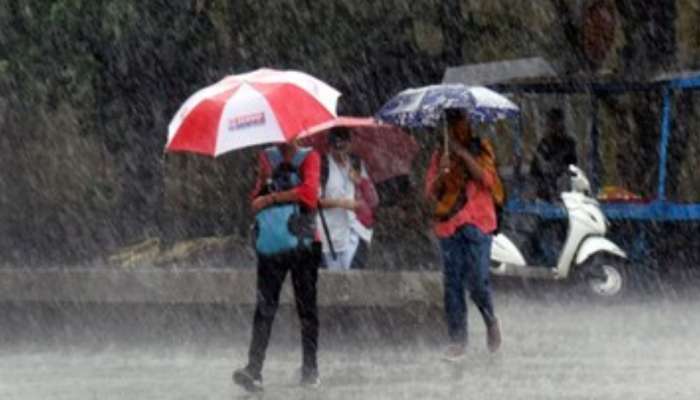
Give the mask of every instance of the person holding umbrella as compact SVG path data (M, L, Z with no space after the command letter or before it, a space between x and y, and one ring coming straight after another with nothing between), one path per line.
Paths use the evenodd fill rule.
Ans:
M262 377L261 372L281 291L287 272L291 272L297 311L300 320L302 339L302 367L301 385L316 386L320 383L317 362L318 329L317 292L318 269L321 261L320 245L314 223L319 191L320 157L316 151L298 146L293 142L266 148L260 155L257 181L252 194L251 208L258 216L257 229L261 231L266 221L260 218L265 209L274 210L275 206L294 204L300 209L295 227L289 229L308 244L298 244L293 250L266 250L265 240L259 231L256 245L258 254L257 283L258 300L253 323L253 336L250 344L248 364L234 372L233 378L235 382L250 391L262 390ZM288 224L295 225L292 219L287 223L272 213L269 222L270 229L282 226L286 230Z
M438 84L403 90L384 104L376 114L378 120L402 126L421 128L440 128L441 151L436 151L432 156L425 179L427 197L433 201L435 206L433 215L434 231L439 240L443 261L444 306L450 342L444 356L445 360L456 361L464 357L467 340L467 311L465 297L465 286L482 315L487 328L487 346L491 352L498 350L501 343L500 323L495 314L489 277L489 263L492 234L497 226L495 202L502 203L504 199L503 187L496 171L494 152L489 142L472 136L470 122L488 123L517 116L519 112L517 105L502 95L486 87L457 84Z
M251 206L255 214L255 250L258 258L257 275L257 299L247 365L233 372L233 381L249 391L262 391L262 368L283 283L287 274L291 272L297 311L300 318L302 342L301 385L316 386L320 383L317 362L317 349L319 324L317 312L317 280L321 255L319 238L315 224L318 199L320 155L309 148L301 148L294 141L311 127L336 119L337 102L340 92L315 77L299 71L262 68L251 72L229 76L192 94L180 108L169 124L166 152L190 152L216 157L235 150L257 145L276 144L266 148L260 155L257 182L252 195Z
M445 109L445 116L449 138L444 142L447 147L433 153L426 176L426 194L435 204L433 217L435 233L439 240L444 266L444 303L450 343L443 357L449 361L458 361L464 357L467 343L467 309L465 299L465 285L482 316L487 328L487 348L493 352L497 351L501 342L500 324L495 314L489 276L489 259L492 233L496 228L496 216L492 191L498 185L493 150L487 142L473 137L466 112L460 109Z
M414 138L394 124L383 124L373 118L342 116L310 128L300 136L301 143L316 148L323 154L321 172L321 202L327 224L320 221L326 263L332 269L362 268L367 265L369 246L375 221L374 212L381 198L375 185L383 185L386 190L398 182L408 181L408 177L412 172L412 164L421 147Z
M319 203L323 207L328 231L322 236L324 262L329 270L345 270L364 267L372 235L373 210L378 204L379 200L373 184L369 177L363 160L358 156L351 153L351 133L346 127L336 127L331 129L328 135L329 151L322 159L321 178L321 196Z

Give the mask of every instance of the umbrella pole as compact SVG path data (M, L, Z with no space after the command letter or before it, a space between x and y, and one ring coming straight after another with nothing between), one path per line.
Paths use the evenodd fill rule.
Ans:
M333 260L337 260L337 255L334 248L330 235L326 220L323 212L323 208L319 205L318 209L320 218L321 220L323 230L326 237Z
M442 120L443 136L443 144L444 154L445 156L449 156L449 137L447 123L445 119ZM446 168L445 172L449 172L449 168L450 167Z

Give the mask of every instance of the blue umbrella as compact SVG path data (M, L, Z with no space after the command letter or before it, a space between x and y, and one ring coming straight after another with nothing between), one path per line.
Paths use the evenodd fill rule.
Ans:
M443 84L407 89L401 92L388 101L377 113L376 118L381 121L411 128L428 127L437 127L440 123L444 110L454 108L466 110L469 114L470 120L480 122L492 122L499 119L512 117L518 114L518 107L511 101L502 95L490 89L479 86L468 86L461 84Z

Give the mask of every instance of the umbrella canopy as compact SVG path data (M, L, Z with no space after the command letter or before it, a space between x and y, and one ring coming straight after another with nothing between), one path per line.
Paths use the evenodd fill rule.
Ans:
M305 145L313 146L321 152L326 153L329 148L326 134L334 127L346 127L351 133L351 151L362 159L373 182L379 183L398 176L410 174L412 161L420 149L419 145L413 137L405 132L397 126L379 123L372 118L346 117L339 117L311 128L306 132L299 136L300 141Z
M481 86L468 86L460 84L442 84L404 90L391 99L377 112L376 117L381 121L408 127L435 127L439 125L444 109L457 108L466 110L469 114L471 120L481 122L492 122L499 119L515 116L518 112L518 107L511 101L497 92Z
M217 156L229 151L255 145L290 141L310 127L335 118L339 92L330 86L314 77L298 71L284 71L268 69L261 69L247 73L229 76L214 84L198 91L183 104L169 125L166 151L184 151Z

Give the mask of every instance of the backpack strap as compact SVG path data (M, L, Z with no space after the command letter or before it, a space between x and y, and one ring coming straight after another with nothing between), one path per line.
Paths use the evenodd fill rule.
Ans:
M309 147L302 147L298 149L291 162L293 166L297 169L299 169L299 168L309 154L311 153L312 149Z
M360 173L362 172L362 160L358 155L354 154L350 154L350 159L351 165L353 169Z
M325 196L325 188L328 182L329 176L329 159L330 155L325 153L322 157L320 171L320 178L322 197Z
M279 150L276 146L272 146L265 149L265 155L271 167L271 170L274 171L283 161L283 156Z
M275 146L272 146L265 149L265 154L270 164L272 170L274 171L278 166L284 162L284 158L279 149ZM298 149L291 161L292 166L297 169L299 168L306 158L310 153L312 149L308 147L303 147Z

